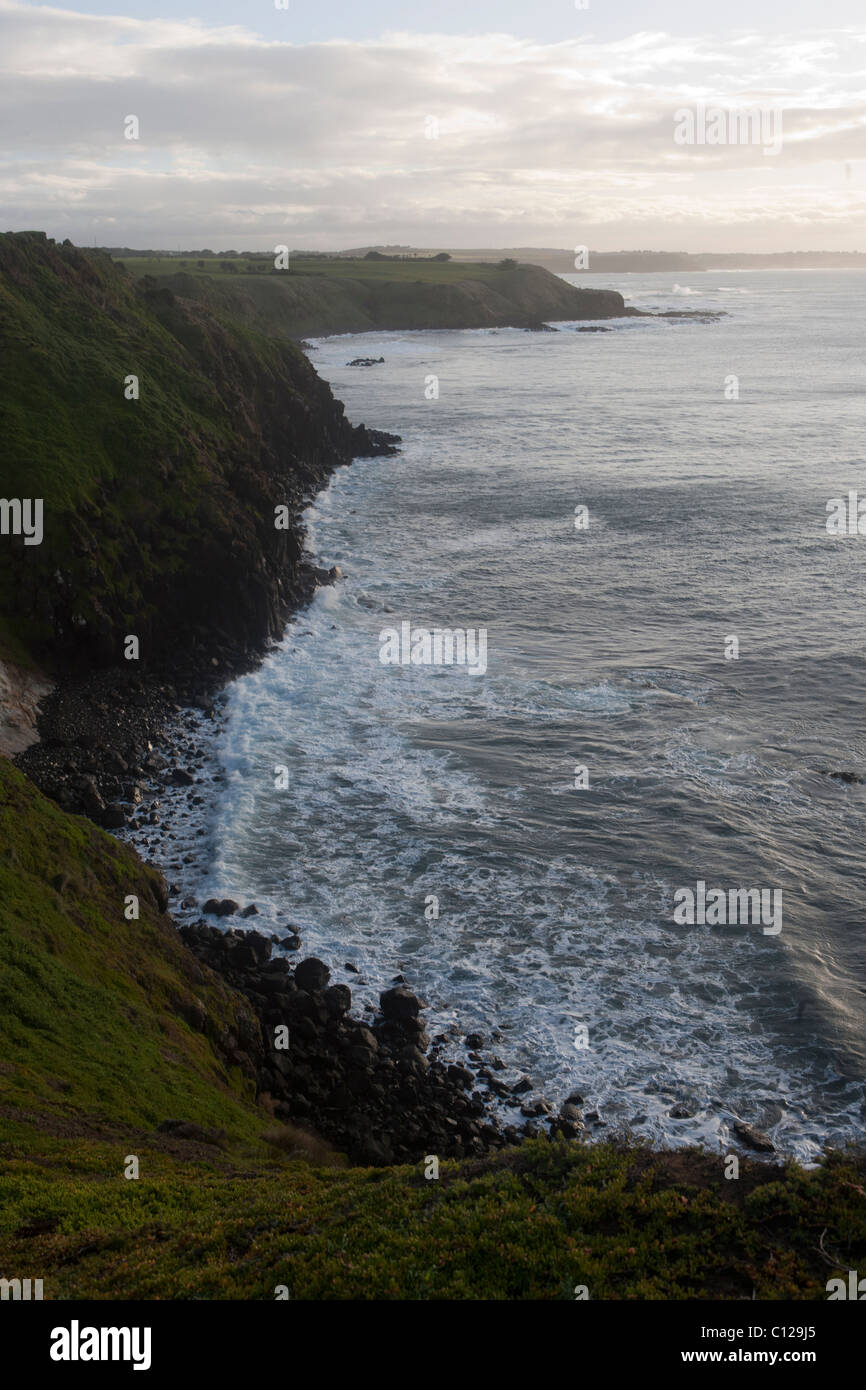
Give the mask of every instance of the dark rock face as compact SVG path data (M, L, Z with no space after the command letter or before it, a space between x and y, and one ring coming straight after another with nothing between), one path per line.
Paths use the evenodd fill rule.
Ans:
M123 440L126 477L135 479L134 525L114 507L115 482L96 478L90 495L60 478L57 497L45 496L45 543L29 550L0 547L0 605L38 661L47 660L62 679L41 706L37 724L39 740L20 760L21 769L64 809L88 815L110 830L124 828L141 796L137 781L162 774L167 785L192 787L200 779L200 768L167 762L153 747L179 703L208 710L225 681L256 667L270 641L280 638L288 615L311 600L318 583L339 578L304 562L302 510L336 468L357 458L395 454L398 437L347 422L341 403L290 341L252 337L215 318L201 302L149 281L132 282L103 254L12 235L0 235L0 277L8 334L10 380L26 342L16 328L37 316L53 351L44 362L44 388L52 405L74 390L79 407L104 376L104 362L116 350L119 384L128 368L128 340L150 358L147 427L119 388L110 421L103 391L95 412L75 411L81 434L69 452L103 459L109 432ZM42 437L9 442L4 466L28 473ZM140 645L139 660L124 660L130 611ZM39 419L41 401L34 399L27 418ZM211 427L205 438L193 421L205 418ZM148 823L160 824L159 808L151 806ZM75 328L75 352L64 334ZM93 370L93 352L103 365Z

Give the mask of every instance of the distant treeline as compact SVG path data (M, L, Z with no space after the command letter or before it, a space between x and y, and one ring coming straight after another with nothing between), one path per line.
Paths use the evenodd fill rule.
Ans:
M419 261L446 262L452 259L449 252L441 252L428 256L422 256L416 253L404 254L386 254L373 249L364 254L364 260L385 261Z

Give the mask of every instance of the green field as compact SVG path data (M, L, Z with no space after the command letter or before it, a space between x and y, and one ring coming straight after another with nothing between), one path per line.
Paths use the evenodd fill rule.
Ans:
M347 258L291 257L288 270L275 270L272 257L252 259L248 256L206 258L200 262L194 257L173 256L155 257L116 256L118 260L135 276L151 275L155 277L184 273L199 276L213 276L227 280L243 277L287 277L310 276L368 281L451 285L469 279L495 284L505 272L497 263L481 262L436 262L425 259L401 261L381 261ZM225 270L224 266L234 266L234 271Z

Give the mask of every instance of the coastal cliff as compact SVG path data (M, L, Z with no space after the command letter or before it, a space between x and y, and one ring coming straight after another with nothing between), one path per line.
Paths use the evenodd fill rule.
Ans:
M123 264L132 272L153 279L153 283L256 329L281 337L299 338L362 332L494 328L510 327L537 329L552 321L585 321L638 315L616 291L576 287L539 266L511 263L500 265L463 265L448 263L300 259L283 273L257 263L221 259L203 263L204 271L166 271L173 262L130 259ZM230 267L232 274L217 273L217 268Z
M4 365L0 426L3 435L2 496L42 500L44 534L37 545L10 533L0 548L0 657L81 670L122 661L127 636L138 638L140 668L171 667L181 655L241 659L280 634L286 615L312 587L302 571L299 512L333 469L357 456L393 452L395 439L349 425L341 406L298 348L210 314L205 305L125 274L108 257L29 233L0 235L0 353Z

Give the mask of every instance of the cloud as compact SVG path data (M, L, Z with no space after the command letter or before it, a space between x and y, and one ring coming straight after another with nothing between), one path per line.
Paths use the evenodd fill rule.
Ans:
M857 245L864 212L863 144L866 110L861 68L863 49L847 31L768 38L743 33L683 38L649 31L607 43L584 38L543 45L504 34L468 37L393 33L374 41L299 45L268 41L241 27L86 15L0 0L0 129L0 215L5 226L42 226L53 235L142 246L266 246L281 242L326 248L384 240L436 244L675 245L687 250ZM675 111L700 101L729 109L760 105L783 110L784 145L779 155L766 155L760 145L680 146L673 139ZM124 119L133 114L141 122L138 141L124 139Z

